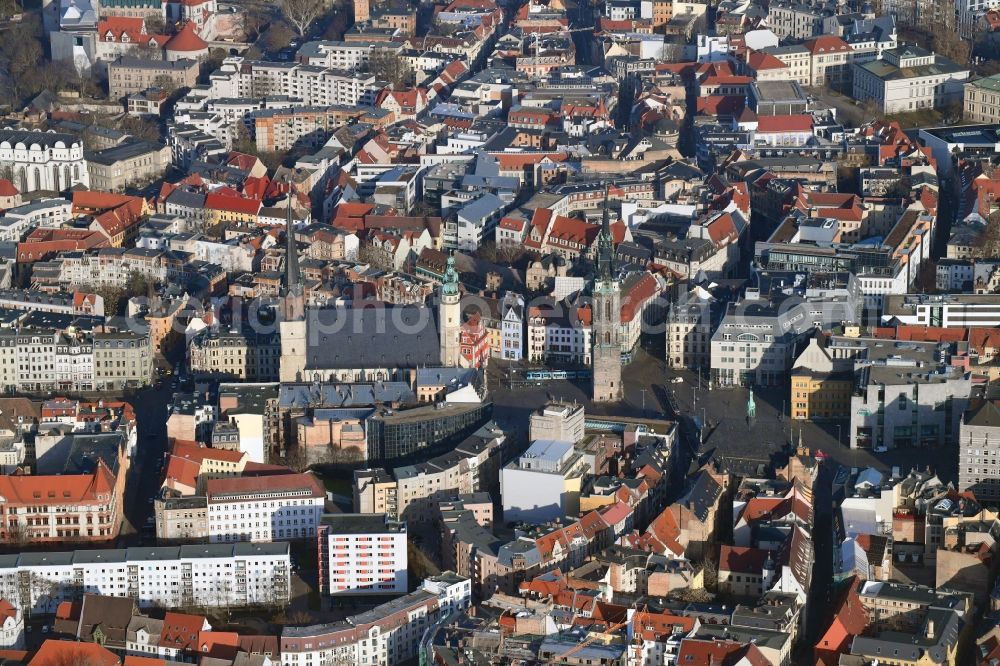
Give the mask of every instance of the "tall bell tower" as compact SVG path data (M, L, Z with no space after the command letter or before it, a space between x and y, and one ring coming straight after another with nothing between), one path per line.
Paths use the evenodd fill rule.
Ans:
M288 208L286 212L286 252L278 324L281 352L279 370L280 381L302 381L305 365L307 341L307 325L305 313L305 299L295 239L295 232L292 222L292 206L294 190L289 177Z
M449 255L440 294L439 307L440 356L442 366L451 367L457 367L460 363L461 300L458 282L458 276L453 255Z
M608 186L605 185L602 226L597 239L596 272L592 290L592 360L593 372L592 399L596 402L617 402L623 398L621 379L621 345L620 341L621 319L621 299L620 286L615 266L615 249L609 221L608 200Z

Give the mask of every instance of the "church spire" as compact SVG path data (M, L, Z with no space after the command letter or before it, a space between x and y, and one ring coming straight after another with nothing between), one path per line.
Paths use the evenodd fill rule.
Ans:
M284 284L285 294L292 296L301 296L303 292L294 230L292 224L292 205L294 198L294 188L289 174L288 179L288 196L286 216L286 251Z
M602 281L612 281L615 276L615 251L612 233L610 229L609 210L609 184L605 184L602 218L602 227L597 240L597 280Z

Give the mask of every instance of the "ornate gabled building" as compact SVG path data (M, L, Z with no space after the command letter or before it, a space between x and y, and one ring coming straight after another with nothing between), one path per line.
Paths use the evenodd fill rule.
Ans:
M593 327L592 344L593 378L592 399L597 402L616 402L622 399L620 337L621 290L615 267L615 248L610 228L606 186L601 233L598 238L596 258L597 268L593 291Z

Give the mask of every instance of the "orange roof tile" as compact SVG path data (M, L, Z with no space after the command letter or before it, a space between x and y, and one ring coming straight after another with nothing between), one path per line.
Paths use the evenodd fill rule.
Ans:
M45 641L30 662L30 666L66 666L64 664L85 663L89 666L118 666L122 662L116 655L102 646L95 643L83 642L73 642L50 639Z

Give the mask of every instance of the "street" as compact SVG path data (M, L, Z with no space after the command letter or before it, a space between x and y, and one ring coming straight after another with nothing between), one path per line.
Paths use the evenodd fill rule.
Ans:
M168 376L160 388L150 387L124 398L132 403L136 416L138 428L137 450L132 462L126 487L124 508L125 518L119 540L120 545L138 545L143 527L147 524L147 519L153 516L153 505L148 499L155 496L160 486L161 469L157 463L162 460L166 449L166 422L168 415L167 408L172 396L171 382Z

